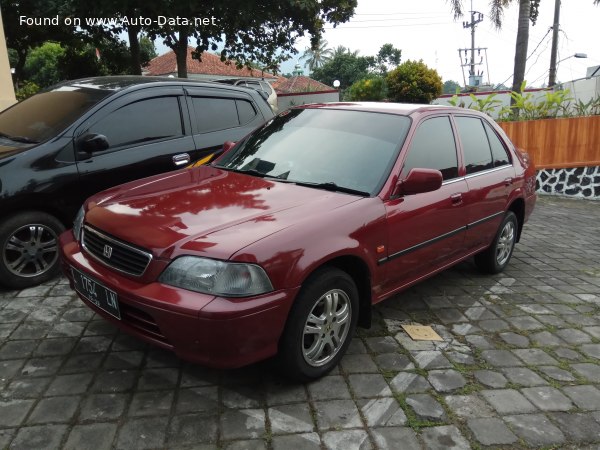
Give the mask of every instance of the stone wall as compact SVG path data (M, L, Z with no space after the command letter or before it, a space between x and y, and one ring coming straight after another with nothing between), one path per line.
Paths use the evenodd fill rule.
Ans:
M584 167L560 169L542 169L537 172L537 192L542 193L553 194L574 197L600 200L600 166L592 166L590 167Z

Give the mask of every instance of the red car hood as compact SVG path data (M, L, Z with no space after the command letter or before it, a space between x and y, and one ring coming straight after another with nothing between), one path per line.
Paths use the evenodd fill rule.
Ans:
M319 215L361 199L356 196L298 186L204 166L197 169L180 171L127 184L96 195L88 201L87 223L118 238L150 250L158 258L170 258L180 253L203 253L214 258L226 259L242 248L273 233L313 217L317 220Z

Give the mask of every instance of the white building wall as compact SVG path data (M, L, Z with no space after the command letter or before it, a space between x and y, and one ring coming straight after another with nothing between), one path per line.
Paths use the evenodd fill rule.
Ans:
M339 91L330 91L328 92L318 92L290 94L278 94L278 107L279 111L283 111L293 106L297 106L312 103L339 102Z

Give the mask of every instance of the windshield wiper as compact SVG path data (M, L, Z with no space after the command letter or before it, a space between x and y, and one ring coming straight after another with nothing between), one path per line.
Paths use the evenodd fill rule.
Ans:
M36 144L39 142L23 136L12 136L5 133L0 132L0 137L2 137L11 140L15 142L28 143Z
M332 191L364 196L370 196L370 193L368 192L342 186L340 186L333 182L323 182L319 183L313 182L309 182L295 181L287 180L289 181L296 184L296 185L310 187Z
M254 176L260 177L262 178L270 176L266 174L255 169L237 169L218 166L216 166L222 169L235 172Z

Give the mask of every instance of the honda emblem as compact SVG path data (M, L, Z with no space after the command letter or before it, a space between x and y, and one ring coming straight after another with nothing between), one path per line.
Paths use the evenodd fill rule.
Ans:
M108 259L110 259L112 254L113 248L108 245L105 245L103 251L103 255Z

